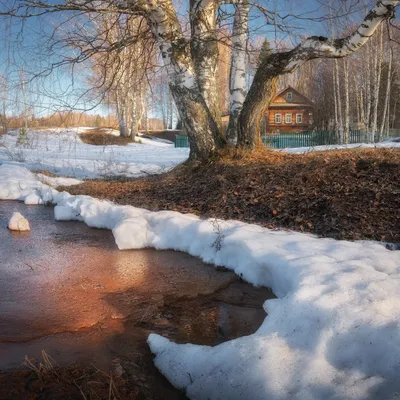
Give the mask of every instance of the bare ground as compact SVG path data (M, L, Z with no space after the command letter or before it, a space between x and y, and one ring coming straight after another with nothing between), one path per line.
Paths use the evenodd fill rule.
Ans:
M82 141L87 144L100 146L113 145L125 146L130 143L133 143L132 139L119 136L115 136L110 134L108 129L104 128L96 128L94 129L90 129L83 133L79 134Z
M197 214L202 217L216 217L226 219L236 219L259 224L271 228L280 228L313 233L323 237L354 240L368 239L400 243L400 149L354 149L340 151L316 152L304 155L291 155L266 150L250 155L235 153L226 154L206 164L184 164L166 174L132 180L106 181L98 180L88 181L81 185L64 189L73 194L84 194L113 201L119 204L127 204L152 210L172 210Z

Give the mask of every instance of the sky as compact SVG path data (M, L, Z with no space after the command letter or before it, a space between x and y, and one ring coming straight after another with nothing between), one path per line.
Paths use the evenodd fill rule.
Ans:
M70 66L59 67L54 69L52 73L48 73L50 66L62 60L64 56L73 54L72 50L64 47L49 39L57 26L57 37L67 34L69 30L68 26L62 24L70 14L62 13L54 13L39 17L35 17L27 19L20 19L5 17L0 17L0 22L4 28L0 31L0 73L8 77L11 89L8 94L9 106L15 113L22 112L22 89L21 82L25 81L25 88L27 92L27 101L37 115L45 115L57 110L73 107L81 110L93 108L92 113L108 114L109 109L103 106L96 106L97 102L82 96L86 93L88 80L88 65L75 65L73 72ZM253 8L251 13L250 30L252 39L268 37L272 45L284 43L285 47L295 46L302 37L312 35L326 35L328 25L326 21L320 22L316 20L327 14L327 9L322 5L328 3L321 0L260 0L257 2L285 19L279 19L279 28L272 24L268 25L265 18L257 9ZM360 0L340 0L342 4L358 4L353 13L349 18L350 22L360 21ZM181 16L186 15L188 1L182 0L174 0L177 9ZM14 4L18 4L18 0L0 0L0 11L3 11ZM63 0L50 0L52 4L63 3ZM34 80L30 79L39 73L39 77ZM85 28L90 30L90 25L86 22ZM231 24L231 19L227 18L227 24ZM225 11L229 11L229 7L224 7ZM76 20L82 22L82 17ZM370 6L374 2L369 0Z

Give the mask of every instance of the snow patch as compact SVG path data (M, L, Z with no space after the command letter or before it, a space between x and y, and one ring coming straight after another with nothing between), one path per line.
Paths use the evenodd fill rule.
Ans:
M21 232L26 231L30 231L30 228L28 220L20 213L18 212L14 212L8 224L8 229L9 229L13 231L19 231Z
M400 143L393 140L390 140L378 143L371 144L373 143L359 143L355 144L335 145L325 145L309 147L287 148L276 150L277 151L293 154L304 154L316 151L329 151L334 150L355 149L362 148L360 149L389 148L400 148Z
M29 130L28 135L29 140L27 146L21 146L17 145L18 137L17 131L11 131L7 134L0 137L0 159L3 164L21 165L31 170L44 170L59 175L73 177L77 179L119 176L136 177L151 174L158 174L169 170L178 164L186 160L189 154L189 149L175 148L173 143L168 143L159 139L155 140L140 137L141 143L132 143L126 146L96 146L83 143L79 136L79 132L85 132L89 128L75 128L69 129ZM59 185L72 184L72 181L60 183L50 179L43 178L45 183L55 187ZM110 130L109 134L116 134Z
M72 178L56 177L52 177L42 174L38 173L37 176L41 182L42 182L50 186L55 188L59 186L72 186L77 185L82 183L83 181Z

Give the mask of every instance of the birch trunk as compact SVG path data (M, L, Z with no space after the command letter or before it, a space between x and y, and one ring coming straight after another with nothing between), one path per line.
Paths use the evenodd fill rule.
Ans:
M371 139L373 143L376 137L378 126L378 112L379 100L380 88L382 69L382 63L383 35L383 31L381 28L378 37L379 49L376 54L375 62L374 66L375 78L374 86L373 109L373 116L371 134Z
M157 40L168 75L170 89L183 124L187 132L190 145L190 160L200 160L209 158L216 151L215 138L219 133L217 125L202 96L192 60L190 55L188 43L182 32L178 18L172 4L172 0L149 0L143 7L147 14L150 27Z
M388 109L389 107L390 95L391 89L392 67L393 53L390 43L389 45L389 55L388 66L387 81L385 97L384 104L384 108L383 112L381 125L379 135L379 139L381 140L383 136L384 131L387 120L387 116L389 113Z
M132 100L132 106L131 119L130 130L129 135L132 141L136 141L136 137L138 133L138 108L137 99L135 96Z
M5 80L2 89L2 122L3 134L6 134L8 131L7 111L7 83Z
M246 56L248 33L248 20L249 6L246 0L236 4L236 6L233 26L232 39L231 62L229 87L230 91L230 116L227 134L229 143L232 144L237 144L238 124L238 119L244 103L246 95Z
M349 140L350 122L350 109L349 88L349 73L348 62L345 58L344 61L343 65L344 71L344 79L345 101L345 105L344 110L345 116L344 120L343 141L344 144L348 144Z
M338 108L338 101L337 90L336 73L335 64L336 60L333 60L332 65L332 77L333 83L332 81L333 86L334 104L334 126L335 132L339 132L339 127Z
M367 69L368 69L367 73L366 92L366 118L365 123L367 131L368 133L369 131L369 136L368 141L371 142L371 120L372 98L372 75L371 71L372 69L371 56L372 58L371 50L371 46L368 46L367 61Z
M222 136L221 129L221 115L219 105L218 78L218 64L219 58L218 43L216 23L216 14L218 4L216 0L190 0L190 13L191 35L190 47L193 64L201 96L202 96L214 121L216 128L213 134L217 146L222 146L225 142Z
M338 103L338 129L337 134L339 143L343 143L343 134L344 130L343 127L342 106L342 98L341 93L340 76L338 62L335 58L334 62L335 68L336 86Z

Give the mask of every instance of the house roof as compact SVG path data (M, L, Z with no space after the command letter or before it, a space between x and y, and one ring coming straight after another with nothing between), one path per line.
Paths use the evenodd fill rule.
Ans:
M290 85L285 88L285 89L278 93L272 101L270 106L278 106L276 105L283 106L297 106L301 105L314 106L313 102L309 99L303 94L291 86ZM287 92L290 91L294 92L303 99L303 103L276 103L275 100L286 92Z

